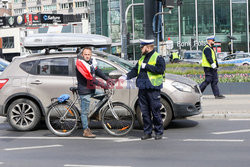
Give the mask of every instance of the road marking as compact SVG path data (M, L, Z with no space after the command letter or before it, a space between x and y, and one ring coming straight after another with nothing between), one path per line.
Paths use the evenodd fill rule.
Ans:
M127 138L121 138L121 139L114 141L117 142L126 142L137 141L141 141L141 138L137 138L133 139L129 138L131 139ZM167 137L162 137L162 140L167 139ZM153 136L151 139L147 139L150 140L154 140Z
M5 164L2 162L0 162L0 165Z
M46 148L57 147L61 147L64 145L49 145L45 146L38 146L26 147L12 148L7 148L3 150L10 151L19 150L34 149Z
M185 139L182 141L189 142L244 142L244 140L235 140L221 139Z
M105 140L109 141L110 140L116 142L125 142L140 141L140 139L138 138L131 138L115 137L100 137L92 138L76 137L19 137L5 136L1 136L0 139L8 139L25 140Z
M227 119L230 121L250 121L250 119Z
M220 135L221 134L226 134L239 133L250 132L250 129L247 129L243 130L239 130L231 131L217 132L213 132L212 134Z
M132 167L130 166L110 166L96 165L82 165L68 164L63 165L66 167Z

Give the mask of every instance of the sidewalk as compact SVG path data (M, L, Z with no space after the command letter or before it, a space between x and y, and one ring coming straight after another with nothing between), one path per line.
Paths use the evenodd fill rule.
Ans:
M194 116L190 117L191 119L196 118L200 119L201 118L214 118L218 119L229 118L239 119L250 118L250 95L224 95L227 97L224 99L215 99L213 95L203 95L202 104L202 113L199 115Z

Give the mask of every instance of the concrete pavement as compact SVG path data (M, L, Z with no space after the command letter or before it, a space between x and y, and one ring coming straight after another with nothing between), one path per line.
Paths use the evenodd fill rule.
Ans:
M198 118L230 118L235 119L239 118L242 119L246 118L250 118L250 95L224 95L227 97L224 99L215 99L213 95L203 95L202 100L202 106L203 112L199 115L189 117L189 119Z
M201 119L206 118L210 119L212 118L219 119L223 119L227 118L238 119L236 118L242 119L246 118L250 119L250 95L224 95L227 97L224 99L215 99L213 95L203 95L202 100L202 108L203 110L201 114L196 116L188 117L188 119ZM0 123L3 123L7 119L4 117L0 117Z

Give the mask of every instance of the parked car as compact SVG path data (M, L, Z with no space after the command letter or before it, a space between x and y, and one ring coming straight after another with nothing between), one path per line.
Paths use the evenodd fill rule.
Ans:
M197 51L193 50L195 51L187 51L183 52L182 61L182 62L193 63L201 64L202 60L202 51Z
M24 131L34 129L39 123L44 116L51 101L50 99L65 93L70 94L69 87L76 86L77 82L75 75L75 65L77 53L75 52L66 52L48 53L44 54L33 54L25 57L15 58L8 68L3 73L0 77L0 116L6 116L10 124L14 129ZM187 78L171 74L166 74L161 95L161 100L162 106L161 111L164 127L168 125L172 119L188 117L201 113L201 96L202 96L197 83ZM107 75L113 76L114 73L119 76L126 73L131 70L134 65L125 60L101 51L93 51L93 56L97 59L98 67ZM143 124L142 118L138 102L138 89L136 88L134 79L129 81L119 82L115 85L116 90L113 98L114 100L123 102L130 106L135 112L140 124ZM91 102L92 107L94 103Z
M238 66L244 65L245 66L246 66L250 65L250 53L247 53L242 52L238 53L235 53L228 56L222 59L223 60L218 60L218 63L221 64L234 64Z
M218 52L220 53L216 53L217 59L218 61L221 60L229 55L228 52Z
M1 58L0 59L0 76L2 73L5 69L5 68L11 63Z

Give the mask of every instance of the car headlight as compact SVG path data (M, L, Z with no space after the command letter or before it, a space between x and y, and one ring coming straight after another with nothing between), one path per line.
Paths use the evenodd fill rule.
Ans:
M174 87L178 90L185 92L191 92L192 91L192 87L186 84L179 82L173 82L172 85Z

